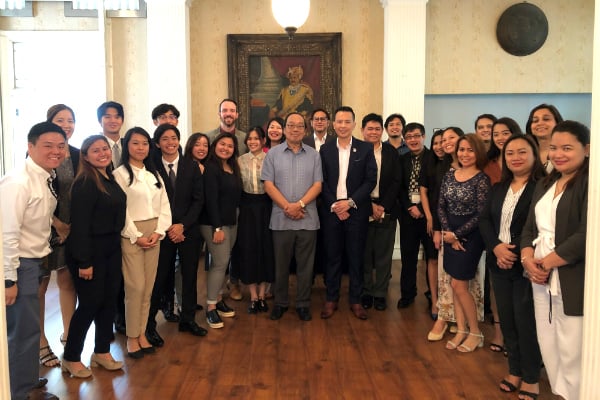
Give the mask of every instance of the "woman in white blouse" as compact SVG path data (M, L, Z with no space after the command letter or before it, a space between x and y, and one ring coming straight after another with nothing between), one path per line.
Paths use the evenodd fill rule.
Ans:
M133 358L142 358L145 353L151 353L155 351L145 336L151 296L157 269L160 245L159 241L163 239L166 231L171 224L171 214L169 202L164 186L149 156L151 141L149 134L142 128L135 127L126 132L123 142L122 165L114 171L115 178L127 196L127 211L125 225L122 233L123 273L125 292L125 312L128 355Z

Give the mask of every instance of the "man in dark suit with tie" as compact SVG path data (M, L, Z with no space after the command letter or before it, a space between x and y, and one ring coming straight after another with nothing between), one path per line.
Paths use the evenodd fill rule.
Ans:
M182 278L182 310L179 322L179 331L186 331L198 336L205 336L207 332L194 321L197 299L197 270L200 253L199 242L200 234L198 225L199 217L203 204L203 191L202 176L196 163L190 159L182 157L179 152L180 146L180 131L172 124L161 124L154 132L153 142L160 151L156 153L155 162L157 170L164 182L172 213L172 224L167 231L167 235L161 244L157 273L153 290L146 332L146 336L150 343L156 346L162 346L164 342L156 330L156 315L160 306L161 298L165 292L173 293L173 276L177 252L179 255Z
M350 283L349 300L354 315L360 319L367 319L367 313L360 303L363 285L363 266L368 220L372 210L370 200L370 195L377 182L377 168L372 145L352 137L352 132L356 125L354 112L351 107L341 106L334 114L333 126L337 136L337 140L326 143L320 149L323 171L323 182L321 212L323 216L322 226L327 247L326 283L327 289L326 301L321 312L321 318L330 318L337 309L340 292L342 269L342 256L345 251L348 261Z
M369 221L364 267L364 288L361 303L366 310L372 307L381 312L387 308L386 297L391 276L392 258L394 246L396 229L396 222L398 215L398 193L400 188L401 176L400 159L397 151L392 145L381 141L383 130L383 119L381 115L372 113L365 116L362 121L362 134L365 141L372 144L378 170L378 178L377 183L371 194L371 203L372 211Z

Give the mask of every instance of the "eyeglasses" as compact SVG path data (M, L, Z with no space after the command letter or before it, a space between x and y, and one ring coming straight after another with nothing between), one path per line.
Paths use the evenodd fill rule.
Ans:
M403 138L406 140L418 139L422 137L424 135L418 134L416 135L408 135Z
M327 117L317 117L312 119L314 120L312 121L323 122L328 120Z
M173 114L162 114L164 115L160 115L156 118L160 121L170 120L174 121L178 120L178 117Z
M286 128L289 129L293 130L294 129L305 129L305 126L303 125L297 124L288 124L290 123L286 124Z

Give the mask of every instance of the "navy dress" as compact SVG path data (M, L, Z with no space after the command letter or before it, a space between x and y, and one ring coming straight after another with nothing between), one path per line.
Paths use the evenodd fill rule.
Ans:
M490 182L488 176L481 171L471 178L463 182L457 181L455 175L456 170L452 169L445 174L441 187L438 208L438 212L441 226L443 231L449 231L454 233L460 241L465 251L453 249L450 244L444 243L444 270L453 278L459 280L470 280L474 278L480 258L485 246L479 230L479 218L482 211L485 206L490 189Z

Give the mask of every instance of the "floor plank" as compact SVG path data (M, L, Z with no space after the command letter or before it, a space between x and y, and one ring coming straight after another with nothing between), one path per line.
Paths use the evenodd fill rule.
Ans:
M46 389L64 399L336 399L517 399L516 394L505 394L499 391L497 384L507 371L506 358L487 349L487 344L470 355L444 349L445 341L430 343L425 338L432 325L425 297L421 294L410 308L399 310L394 306L399 297L399 261L394 261L388 300L390 306L384 313L369 309L369 318L366 322L354 318L347 304L347 277L344 277L339 311L329 320L319 319L320 308L325 299L325 290L320 275L316 280L312 295L312 322L303 322L298 319L292 306L280 321L269 321L268 314L250 315L246 313L247 302L227 301L236 311L236 317L224 319L225 327L217 330L211 329L206 337L200 338L177 331L177 324L165 322L160 315L158 330L167 343L155 354L136 360L126 357L125 337L118 334L111 347L114 357L125 361L124 370L116 373L93 368L94 376L88 380L71 379L58 368L41 368L40 374L50 380ZM47 295L46 332L52 347L58 356L63 352L59 339L62 328L58 303L58 290L53 278ZM89 333L82 356L83 363L88 364L93 348L93 327ZM540 399L557 399L550 392L546 376L543 372ZM199 300L205 301L204 271L199 271ZM423 265L419 269L420 294L424 291ZM494 327L488 323L482 326L484 334L491 336ZM196 318L200 325L207 327L203 312L198 312ZM295 282L292 277L291 284L293 294Z

